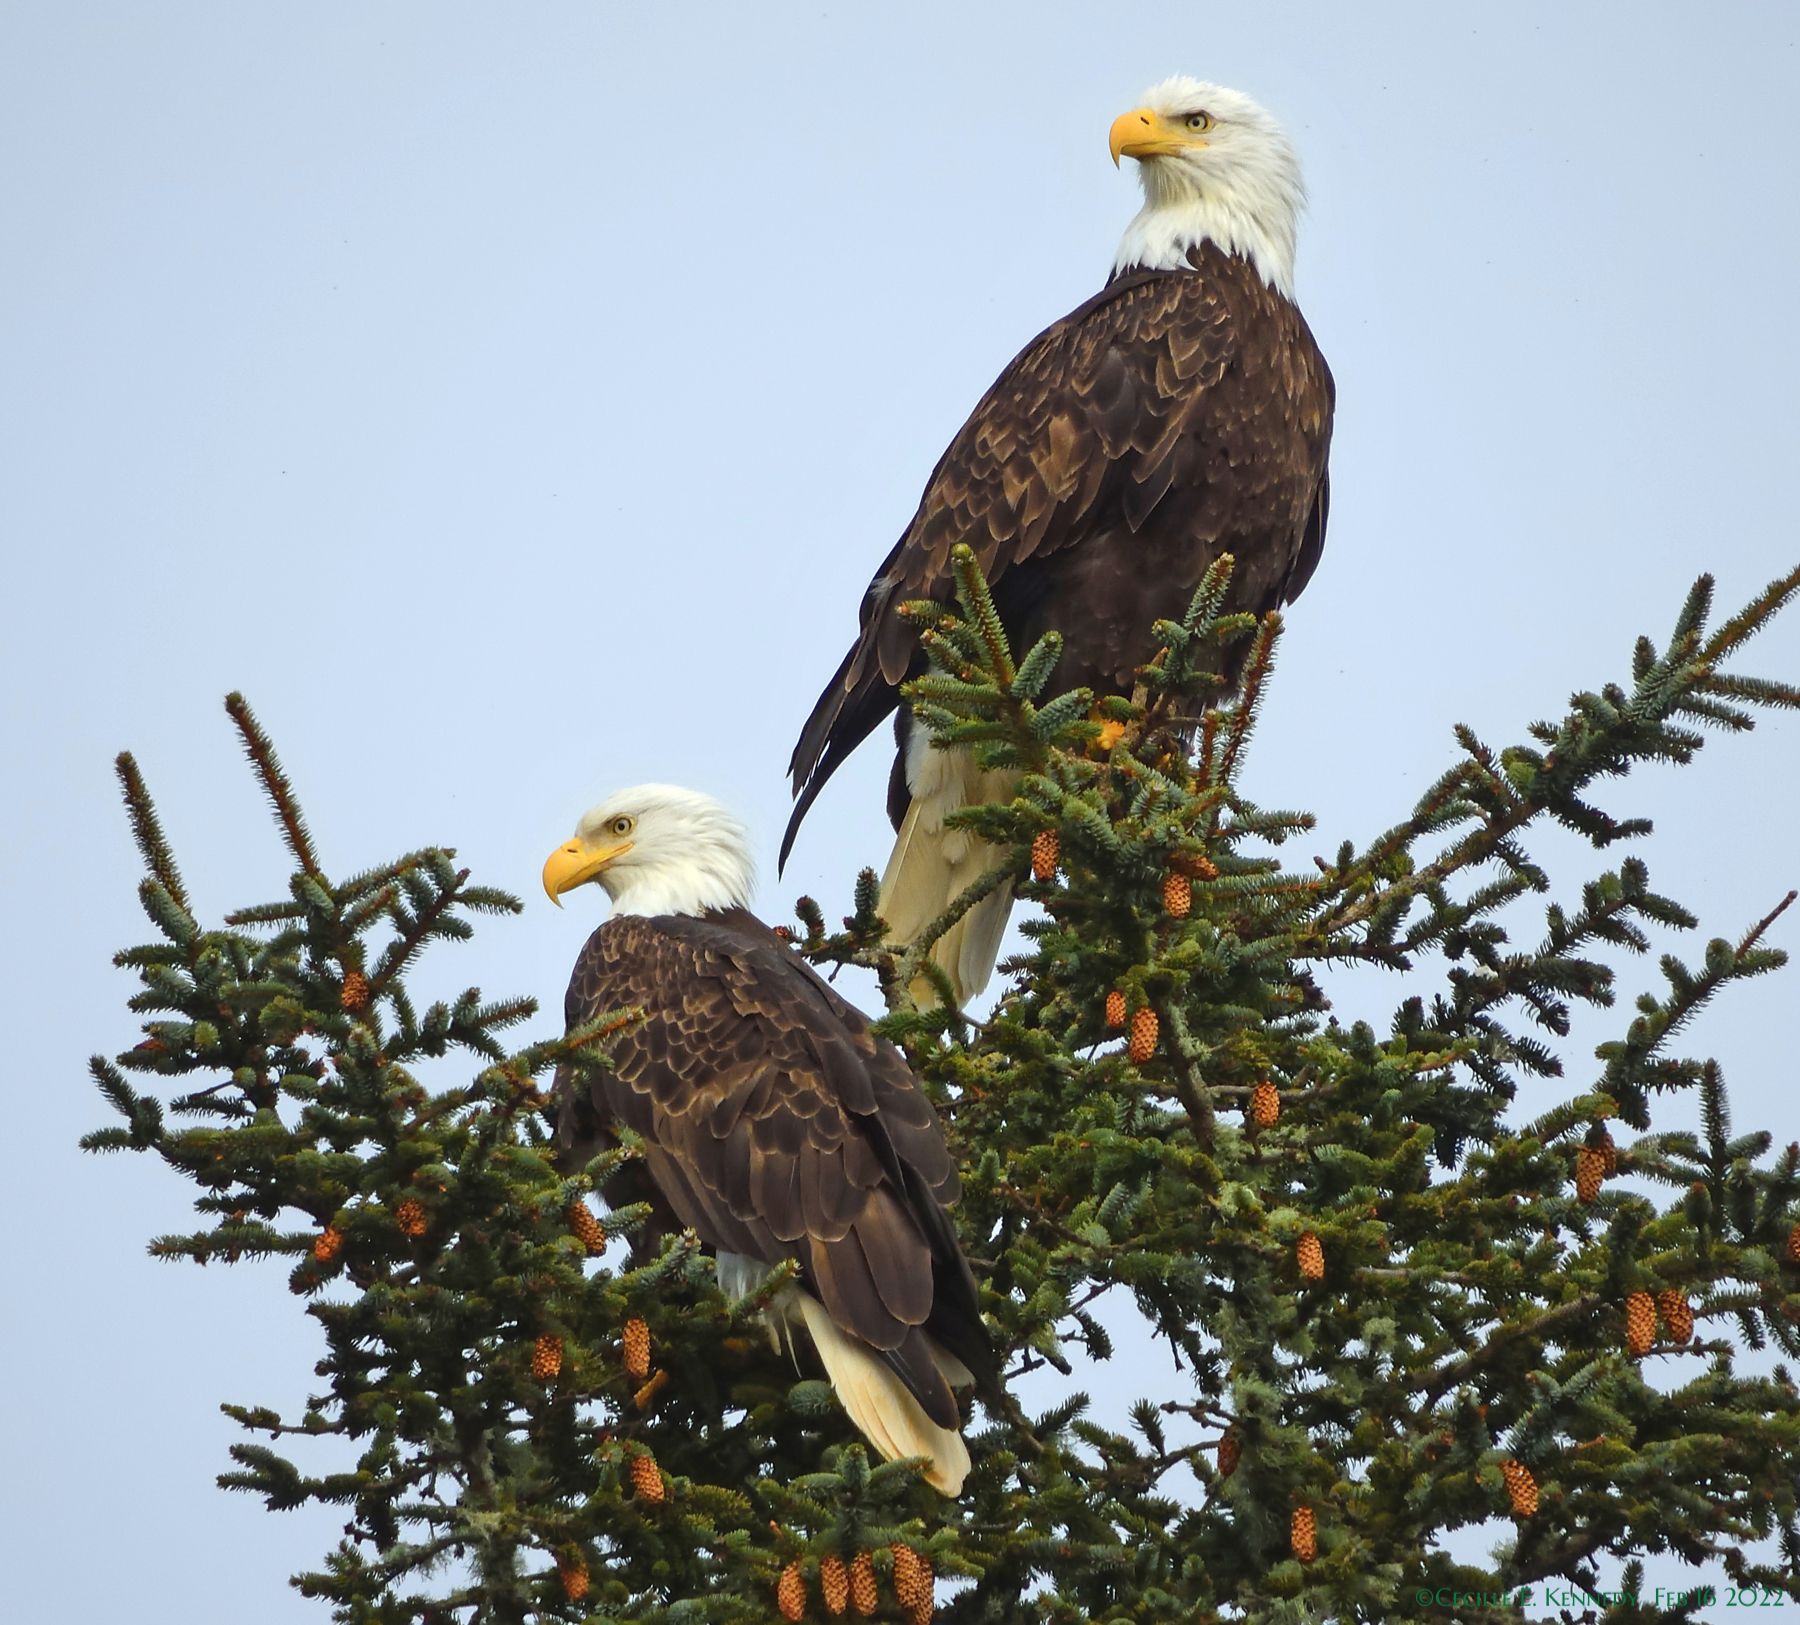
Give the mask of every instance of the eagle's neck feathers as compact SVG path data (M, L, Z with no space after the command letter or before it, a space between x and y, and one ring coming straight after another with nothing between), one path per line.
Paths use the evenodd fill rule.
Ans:
M726 909L748 907L755 877L747 854L721 847L694 849L641 868L623 869L609 876L614 915L658 916L663 915L699 916Z
M1231 186L1201 185L1186 173L1162 173L1146 174L1147 201L1125 230L1115 262L1115 275L1132 269L1176 270L1190 267L1190 250L1210 242L1225 253L1247 260L1270 287L1287 299L1292 299L1298 216L1305 196L1297 172L1263 172L1237 177Z

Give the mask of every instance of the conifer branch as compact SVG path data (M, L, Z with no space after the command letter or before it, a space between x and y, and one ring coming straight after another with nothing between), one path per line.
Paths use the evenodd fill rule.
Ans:
M290 852L301 869L309 876L317 878L322 874L310 833L307 829L291 785L267 736L242 695L234 691L226 697L225 708L239 732L242 744L275 813Z
M428 940L442 929L450 916L450 911L471 872L466 868L454 872L447 884L442 884L424 898L417 912L406 918L399 935L386 949L370 979L370 999L379 998L394 978L407 968Z
M1259 713L1264 686L1273 668L1274 654L1282 623L1278 612L1271 612L1259 623L1240 682L1238 698L1229 715L1226 734L1219 756L1216 777L1221 782L1230 781L1234 776L1240 752L1247 741Z
M1429 1375L1418 1387L1427 1404L1436 1404L1446 1393L1462 1384L1505 1352L1517 1340L1543 1341L1550 1334L1568 1323L1596 1311L1602 1302L1597 1296L1582 1296L1567 1301L1523 1321L1508 1323L1495 1327L1481 1345Z
M1764 627L1800 593L1800 565L1773 581L1738 613L1727 620L1699 651L1701 661L1708 666L1715 666L1725 656L1735 652ZM1703 583L1709 604L1713 578L1708 574L1702 576L1696 586L1697 594ZM1693 631L1697 634L1703 622L1703 613L1693 621ZM1677 630L1687 626L1686 615Z
M131 824L133 836L147 869L178 907L185 912L189 909L186 892L172 851L163 832L154 804L131 752L122 752L116 758L115 765Z
M959 600L981 635L987 654L988 668L1001 687L1010 691L1018 678L1008 640L1004 632L988 586L973 549L964 543L958 543L951 549L951 560Z

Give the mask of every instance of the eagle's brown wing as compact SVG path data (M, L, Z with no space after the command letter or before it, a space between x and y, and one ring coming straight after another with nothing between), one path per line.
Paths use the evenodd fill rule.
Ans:
M1139 665L1150 651L1079 648L1087 616L1089 643L1143 638L1155 614L1180 613L1185 598L1135 620L1147 582L1180 592L1181 576L1195 582L1218 551L1239 550L1234 601L1268 608L1297 592L1323 539L1322 487L1331 416L1330 376L1298 311L1242 262L1208 251L1192 272L1130 272L1031 341L983 397L933 470L911 524L875 576L861 606L859 636L808 717L789 766L797 802L781 851L785 859L802 816L837 765L896 707L898 686L915 669L916 637L897 609L909 600L951 596L950 552L959 541L973 546L1015 637L1055 625L1068 636L1063 673L1075 687L1112 665ZM1125 540L1134 550L1073 566L1058 559L1068 549Z
M649 1174L676 1217L713 1247L773 1265L790 1258L838 1327L877 1350L939 1426L957 1426L954 1398L928 1350L927 1332L983 1379L995 1368L973 1281L947 1212L960 1183L935 1113L897 1050L759 921L740 909L705 918L616 916L592 934L577 963L565 1003L571 1027L614 1009L642 1007L646 1017L610 1043L611 1068L586 1090L566 1071L558 1076L559 1141L573 1149L603 1142L614 1124L642 1137Z

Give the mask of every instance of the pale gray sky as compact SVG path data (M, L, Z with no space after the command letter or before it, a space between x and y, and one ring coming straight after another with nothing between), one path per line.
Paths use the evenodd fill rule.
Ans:
M138 751L203 909L273 896L283 862L218 704L242 686L286 753L329 862L346 871L436 839L533 904L426 967L426 981L540 995L553 1011L592 910L550 911L534 891L540 858L604 790L655 777L711 788L746 810L773 865L793 732L851 634L857 600L949 434L1016 348L1100 283L1137 188L1106 161L1106 128L1147 83L1181 70L1244 87L1288 121L1315 200L1301 240L1299 295L1340 384L1332 530L1323 565L1297 610L1247 786L1258 799L1320 813L1319 852L1394 819L1449 758L1455 719L1505 743L1576 687L1624 676L1633 635L1664 632L1692 575L1709 567L1734 606L1800 554L1789 487L1800 422L1793 105L1800 13L1780 6L1058 5L859 7L11 4L0 7L0 512L13 585L4 654L6 1003L15 1159L6 1191L9 1614L178 1620L322 1618L281 1584L336 1538L329 1515L275 1517L211 1485L236 1434L217 1401L292 1403L306 1391L317 1342L274 1267L196 1270L147 1261L145 1238L189 1226L188 1189L156 1165L80 1158L74 1138L104 1120L82 1060L134 1040L112 951L145 935L110 758ZM1610 799L1657 816L1652 878L1734 934L1800 878L1791 811L1800 728L1787 721ZM1739 993L1695 1033L1736 1081L1739 1120L1800 1134L1789 1059L1774 1033L1800 986L1793 974ZM766 915L806 888L840 914L855 866L885 856L882 752L871 748L825 794ZM1757 670L1800 675L1800 616L1756 648ZM1379 1014L1400 990L1374 980L1347 996Z

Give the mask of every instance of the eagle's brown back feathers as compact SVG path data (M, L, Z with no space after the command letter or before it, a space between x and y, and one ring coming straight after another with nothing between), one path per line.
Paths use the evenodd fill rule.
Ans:
M950 552L959 541L974 547L1014 644L1022 649L1051 627L1065 636L1058 686L1123 692L1152 650L1145 646L1153 619L1181 614L1207 567L1224 551L1236 556L1231 607L1262 611L1297 597L1317 563L1325 529L1333 390L1330 373L1297 306L1265 283L1250 264L1205 243L1190 253L1191 271L1129 271L1026 346L977 405L929 477L917 513L867 590L858 637L805 723L789 766L797 802L781 851L784 862L803 814L834 769L897 706L897 686L918 669L917 636L897 612L907 600L951 598Z
M699 918L616 916L593 933L578 959L565 1002L570 1027L612 1010L641 1006L646 1015L609 1044L610 1069L583 1088L569 1068L557 1075L558 1141L579 1164L628 1127L645 1142L645 1166L667 1213L717 1251L741 1254L768 1267L792 1258L802 1286L817 1298L835 1326L887 1364L937 1427L958 1427L956 1401L930 1345L935 1340L993 1392L994 1360L970 1273L946 1209L958 1196L959 1178L935 1112L897 1050L753 915L734 908Z

